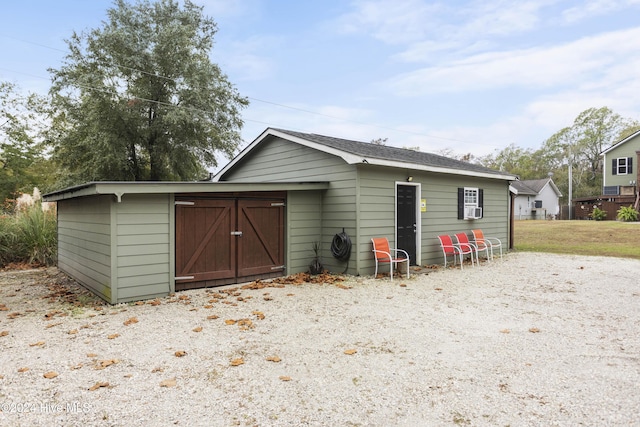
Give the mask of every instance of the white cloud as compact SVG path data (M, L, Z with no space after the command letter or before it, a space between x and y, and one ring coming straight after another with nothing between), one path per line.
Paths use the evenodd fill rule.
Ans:
M603 15L622 9L640 5L640 0L588 0L576 6L567 9L562 12L562 17L565 23L571 24L590 18Z
M528 88L548 88L553 86L586 84L590 81L599 81L611 68L619 74L608 73L609 77L614 76L618 79L631 80L636 78L636 71L624 64L640 53L640 46L628 40L637 40L640 36L640 28L608 33L549 48L538 48L478 54L465 59L451 62L438 67L429 67L403 74L391 80L390 85L397 94L407 96L417 96L437 92L455 92L474 91L517 86Z

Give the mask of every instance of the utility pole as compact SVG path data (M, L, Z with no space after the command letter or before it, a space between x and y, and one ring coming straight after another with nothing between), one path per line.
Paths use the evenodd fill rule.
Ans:
M568 217L570 221L572 218L572 164L571 151L569 147L568 166L568 181L569 179L568 186Z

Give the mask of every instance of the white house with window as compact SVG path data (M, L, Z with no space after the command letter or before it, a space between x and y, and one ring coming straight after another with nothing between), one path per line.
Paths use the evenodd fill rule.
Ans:
M551 178L545 178L543 179L515 181L511 183L516 195L514 202L514 219L556 219L560 212L560 206L559 199L562 195L557 187Z

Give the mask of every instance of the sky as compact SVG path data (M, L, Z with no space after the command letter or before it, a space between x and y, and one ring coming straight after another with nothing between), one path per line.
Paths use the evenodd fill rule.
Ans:
M586 109L606 106L626 118L640 120L640 0L488 0L474 1L452 0L435 1L421 0L192 0L217 22L218 30L210 59L219 65L241 95L249 98L250 106L243 111L243 147L259 136L268 126L363 141L385 138L387 146L415 147L424 152L480 156L494 154L511 145L536 150L556 131L571 125L578 114ZM0 20L0 80L17 84L22 90L46 93L50 85L50 68L59 68L68 50L65 41L74 33L100 27L113 3L107 0L4 0Z

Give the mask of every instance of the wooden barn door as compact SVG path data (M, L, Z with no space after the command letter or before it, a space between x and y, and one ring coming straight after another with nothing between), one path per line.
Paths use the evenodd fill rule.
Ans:
M238 200L238 228L243 234L237 238L238 248L238 278L281 272L284 270L284 200Z
M186 197L176 197L176 290L181 290L221 285L281 276L284 271L284 212L285 200L284 195L280 198L255 198L201 199Z
M235 200L192 200L185 201L176 200L176 290L182 290L200 286L189 286L187 283L202 282L205 287L207 282L213 282L224 283L226 279L236 278L236 238L230 234L236 229Z

